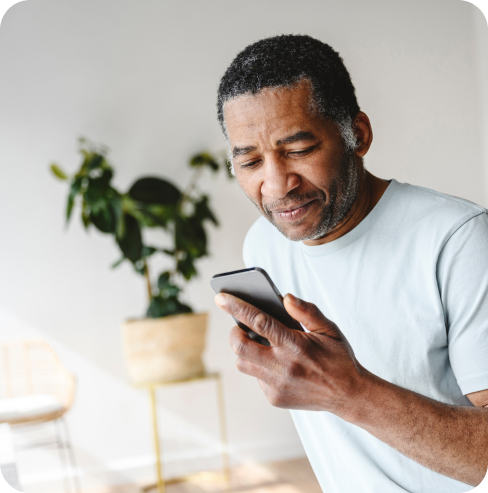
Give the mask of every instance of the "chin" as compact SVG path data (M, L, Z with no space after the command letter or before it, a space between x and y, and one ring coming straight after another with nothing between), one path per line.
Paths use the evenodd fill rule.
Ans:
M272 222L272 223L278 230L282 234L288 239L292 241L304 241L309 240L316 239L324 235L319 232L321 228L317 225L312 225L307 227L306 225L288 225L288 227Z

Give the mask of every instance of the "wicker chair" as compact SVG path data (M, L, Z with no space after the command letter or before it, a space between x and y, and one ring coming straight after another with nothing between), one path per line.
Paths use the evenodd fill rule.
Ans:
M62 416L72 407L75 389L75 380L73 375L67 371L50 345L43 341L24 341L0 344L0 423L8 423L13 429L22 426L52 422L55 426L55 441L46 444L57 446L64 466L70 462L72 484L68 479L65 474L65 490L70 491L73 484L75 491L80 491L79 480L75 473L76 468L73 451L70 443L67 425ZM36 444L30 444L29 448L39 446Z

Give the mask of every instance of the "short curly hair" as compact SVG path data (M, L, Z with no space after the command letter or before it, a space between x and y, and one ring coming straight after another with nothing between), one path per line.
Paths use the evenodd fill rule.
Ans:
M248 46L237 55L222 76L218 90L217 109L219 123L227 140L228 136L223 113L224 104L231 99L248 94L256 94L265 88L291 87L303 80L308 80L312 89L312 107L324 118L334 121L339 127L347 149L355 149L356 139L351 127L352 120L360 110L350 76L340 55L328 45L307 35L280 35L263 39Z

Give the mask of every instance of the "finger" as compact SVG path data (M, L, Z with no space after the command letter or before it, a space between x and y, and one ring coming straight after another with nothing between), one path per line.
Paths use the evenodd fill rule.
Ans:
M272 356L270 352L271 348L258 343L252 340L246 332L238 326L234 326L231 330L229 337L231 347L235 353L239 357L267 367L270 365L270 360Z
M336 339L342 338L342 333L334 323L322 314L315 304L307 302L296 297L291 294L287 294L284 298L284 304L285 308L290 315L293 318L304 325L310 332L322 333Z
M268 315L252 305L232 295L221 293L215 296L215 300L218 306L244 324L258 334L269 340L272 346L280 346L291 339L293 339L293 334L294 330L289 329L272 317Z

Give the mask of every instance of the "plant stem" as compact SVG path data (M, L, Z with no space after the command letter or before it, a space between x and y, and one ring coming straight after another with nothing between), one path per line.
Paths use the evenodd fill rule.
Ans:
M182 203L187 199L191 197L190 196L198 181L200 177L200 176L204 170L204 166L201 166L196 169L191 178L189 184L187 188L183 194L183 198Z
M148 266L146 260L144 260L144 274L146 281L148 295L149 303L151 302L152 296L152 290L151 283Z

